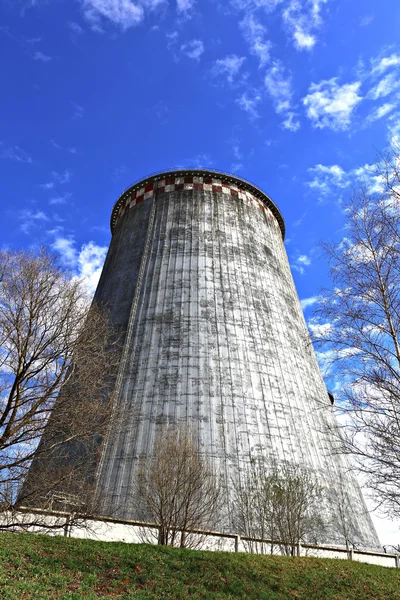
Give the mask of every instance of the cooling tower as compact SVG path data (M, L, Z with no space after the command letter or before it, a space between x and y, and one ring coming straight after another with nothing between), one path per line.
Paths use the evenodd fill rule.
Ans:
M109 435L103 446L98 471L98 487L103 514L126 519L136 519L132 502L139 460L152 454L155 438L164 425L188 424L199 441L201 453L209 459L225 481L227 515L232 513L232 486L253 457L265 457L266 461L297 463L311 470L333 499L343 475L343 463L327 433L336 429L331 405L308 334L284 246L284 223L278 208L264 192L241 178L210 170L195 169L158 173L134 184L118 199L111 216L112 239L95 298L97 302L108 306L113 324L123 332L123 348L116 386L116 409L125 416L111 424ZM358 486L351 477L345 475L347 496L352 506L353 539L363 546L379 546L378 540ZM324 505L323 511L325 520L332 522L336 508ZM232 528L228 518L219 528ZM332 532L325 541L338 541Z

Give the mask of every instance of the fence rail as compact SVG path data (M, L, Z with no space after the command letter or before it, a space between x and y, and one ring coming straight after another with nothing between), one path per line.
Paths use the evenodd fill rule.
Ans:
M17 531L47 532L53 535L61 535L78 538L95 539L105 541L120 541L128 543L142 543L144 538L144 533L159 530L159 526L155 523L120 519L103 516L91 518L83 514L62 511L34 509L25 507L19 510L17 514L0 513L0 529L10 529ZM343 546L310 544L301 542L296 547L296 556L311 556L352 560L396 568L400 568L400 554L381 552L369 549L359 549L355 548L347 549ZM250 537L228 532L194 529L190 529L186 533L195 536L200 536L202 540L201 544L204 549L237 552L248 552L252 545L261 544L264 550L268 546L276 549L286 545L282 540L276 540ZM11 520L15 524L10 528ZM156 543L157 535L153 537Z

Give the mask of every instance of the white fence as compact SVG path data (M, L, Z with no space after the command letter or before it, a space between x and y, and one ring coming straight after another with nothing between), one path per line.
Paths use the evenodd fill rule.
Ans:
M0 516L0 530L40 532L55 535L62 535L70 537L111 542L140 543L144 541L156 543L159 528L156 524L102 517L94 519L88 519L82 516L56 511L24 510L15 515L4 513ZM212 551L245 552L251 551L266 554L270 553L281 554L282 543L272 540L251 538L230 533L212 531L190 530L190 535L193 542L203 549ZM303 543L296 546L296 555L303 556L352 560L388 567L400 568L400 555L361 549L354 549L348 550L342 546L315 545Z

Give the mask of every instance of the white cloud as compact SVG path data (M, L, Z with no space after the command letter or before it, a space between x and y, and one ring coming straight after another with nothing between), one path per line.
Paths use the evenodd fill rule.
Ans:
M238 145L234 145L232 148L232 149L235 159L239 161L243 159L243 155Z
M389 139L392 144L400 144L400 112L396 112L391 114L388 118L389 124Z
M315 319L310 319L308 322L308 327L312 335L316 337L321 337L325 336L331 332L333 328L331 323L320 323ZM325 352L321 352L317 353L317 357L321 367L324 371L328 367L328 363L332 360L332 353L329 351Z
M360 25L361 27L368 26L374 19L375 18L371 15L367 15L367 16L362 17L360 21Z
M349 173L349 177L354 177L360 182L364 184L368 189L368 193L381 193L384 189L382 176L376 174L376 165L372 164L367 164L354 169Z
M316 42L315 36L308 33L300 29L296 28L293 34L296 45L298 49L304 49L308 50L312 49Z
M61 184L65 184L70 182L72 174L71 173L68 169L65 169L63 173L59 173L55 171L52 171L52 176L55 181ZM43 185L47 185L49 184L45 184Z
M170 49L174 48L177 42L178 38L178 32L176 31L174 31L170 33L166 33L167 43L167 48Z
M58 237L52 245L53 249L58 252L63 263L69 267L75 266L77 262L77 252L75 246L75 242L70 238Z
M18 212L18 217L21 222L20 225L20 230L24 233L28 234L31 230L34 225L38 223L48 222L50 220L47 216L43 211L39 210L33 211L29 209L24 209Z
M62 195L59 194L50 198L49 203L50 205L54 205L65 204L67 201L71 196L70 192Z
M250 47L251 53L258 57L260 67L264 66L269 60L270 54L271 42L265 39L266 31L265 27L256 19L253 13L249 13L240 24L240 26L243 32L244 36Z
M78 259L77 263L78 267L78 276L83 278L88 289L93 293L95 292L107 252L107 247L98 246L94 242L90 241L90 242L82 246L81 250L78 255Z
M295 113L293 112L288 112L287 114L286 112L286 117L282 123L282 127L287 130L295 132L296 131L300 128L300 123Z
M314 167L307 170L310 172L316 173L318 175L325 175L330 177L336 180L337 184L341 184L346 174L344 170L338 165L333 165L329 166L318 164Z
M290 109L291 105L292 94L291 81L290 77L285 78L284 73L284 69L280 61L275 61L272 68L269 69L265 77L265 85L269 94L272 99L277 113L281 113Z
M315 296L307 298L301 300L300 302L302 310L304 311L309 307L319 302L320 298L319 296Z
M369 116L367 120L368 122L372 122L381 118L385 116L391 112L395 109L397 105L389 103L386 103L376 108Z
M306 185L321 195L327 195L333 193L337 194L336 188L344 189L354 183L361 183L367 187L369 193L380 193L382 190L382 178L376 174L376 165L366 164L362 166L346 171L338 165L331 165L329 166L318 164L313 167L308 169L308 172L313 174L313 179L307 182Z
M83 0L83 11L85 17L96 31L102 31L101 23L104 19L108 20L122 29L125 30L140 23L144 17L144 9L139 3L135 3L131 0Z
M368 97L369 97L375 100L382 97L386 97L387 95L391 94L395 91L400 87L400 81L397 73L392 72L385 76L373 89L368 92Z
M78 104L74 102L71 102L71 106L72 105L74 109L74 113L72 116L73 119L79 119L83 117L84 113L84 108Z
M293 269L297 271L301 274L305 274L305 267L309 266L311 264L311 260L309 256L308 256L304 254L303 255L299 255L295 260L295 262L291 264L292 269Z
M357 105L362 99L358 94L361 84L360 80L349 84L339 85L336 78L322 81L318 84L312 83L309 89L309 94L303 98L303 103L306 108L306 113L315 128L329 128L335 130L342 130L347 129L350 124L352 114Z
M53 58L39 51L36 51L33 56L33 59L36 60L43 62L50 62L52 59Z
M54 182L46 182L48 183L40 184L40 187L43 189L49 190L54 188Z
M72 154L76 154L76 148L72 147L68 147L64 148L53 139L51 139L50 142L53 147L58 150L64 150Z
M238 75L241 68L246 59L243 57L239 57L234 54L229 55L222 59L218 59L215 61L211 71L212 75L216 77L219 75L225 75L229 83L233 83L234 78Z
M177 0L177 8L178 12L183 12L185 13L189 11L194 7L195 1L193 0Z
M350 185L350 180L348 174L338 165L332 165L328 166L326 165L318 164L313 167L308 169L308 172L312 174L313 178L312 180L306 182L306 185L321 196L326 196L331 193L333 189L339 187L342 189Z
M295 47L299 50L311 50L317 42L315 31L322 25L321 10L322 5L326 4L328 0L310 0L306 1L298 0L289 0L288 5L283 12L283 19L289 32L293 38Z
M0 143L0 159L7 159L19 162L30 164L32 163L32 158L22 149L17 145L10 147L5 146L1 141Z
M201 56L204 52L204 45L202 41L197 39L195 39L181 46L181 50L187 57L195 60L199 60Z
M240 10L245 10L247 11L257 9L263 9L268 12L272 12L278 5L285 0L231 0L231 4L236 8Z
M381 74L391 67L396 67L400 66L400 56L394 53L387 57L372 60L372 74Z
M261 100L261 95L255 90L251 91L247 91L242 94L236 101L240 108L244 111L253 119L258 118L259 114L257 108Z
M78 252L75 242L72 238L57 237L52 245L53 249L59 253L61 261L72 270L73 274L78 277L83 279L87 288L90 293L94 293L101 273L102 268L107 252L107 247L99 246L92 241L83 245Z
M311 259L306 255L300 255L297 259L297 261L298 263L303 265L308 266L311 264Z
M68 25L68 27L73 34L78 35L82 34L84 31L83 29L78 23L74 22L69 22Z
M295 131L299 129L300 125L292 108L292 91L291 76L285 74L285 69L280 61L274 61L273 66L267 71L264 82L268 93L272 100L275 110L278 114L282 114L285 118L283 122L283 127L292 131Z
M63 173L59 173L56 171L52 171L51 175L52 181L47 182L43 184L40 184L40 187L45 190L49 190L54 189L56 184L66 184L70 182L72 176L71 172L66 168ZM52 202L55 203L61 203L59 202Z
M123 30L126 30L137 25L143 21L146 11L150 11L158 8L160 4L163 4L166 0L81 0L82 8L85 17L89 22L94 30L100 32L103 30L102 25L104 21L109 21ZM190 0L180 0L182 4L188 4ZM75 26L75 33L77 33Z

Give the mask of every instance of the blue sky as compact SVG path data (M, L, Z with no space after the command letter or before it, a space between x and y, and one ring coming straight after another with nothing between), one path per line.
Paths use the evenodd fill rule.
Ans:
M327 269L317 245L319 240L343 237L344 215L342 203L352 186L364 181L377 185L371 172L377 149L384 149L400 132L400 11L396 0L130 0L0 0L0 54L3 88L0 98L0 184L2 245L17 248L46 243L53 247L67 266L87 277L91 287L95 285L110 237L109 218L113 204L125 186L151 172L176 166L203 166L237 173L264 189L280 207L286 223L288 253L306 316L310 316L320 288L327 283Z

